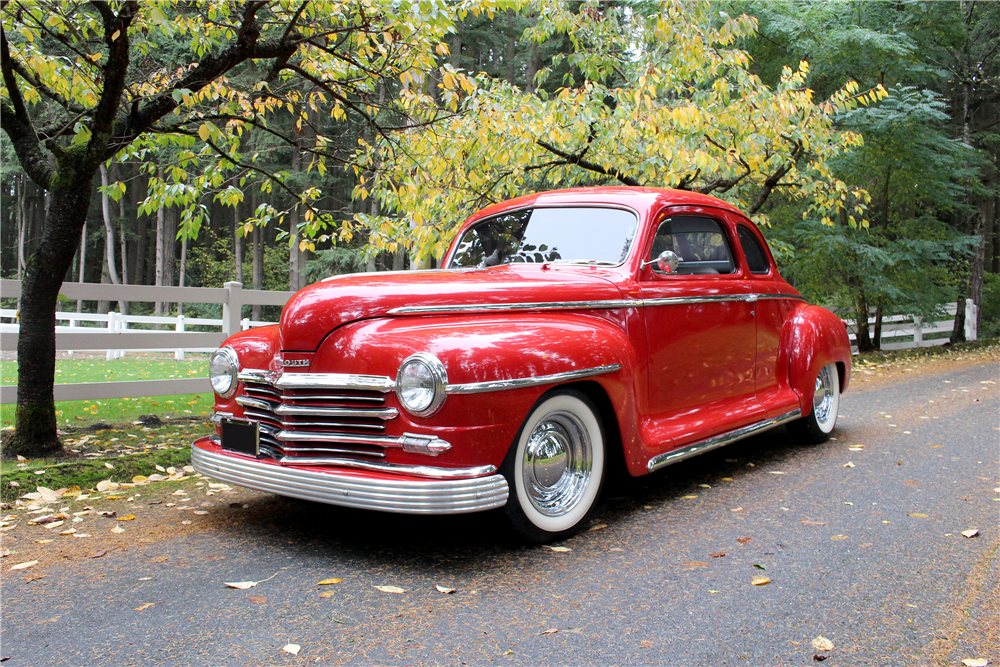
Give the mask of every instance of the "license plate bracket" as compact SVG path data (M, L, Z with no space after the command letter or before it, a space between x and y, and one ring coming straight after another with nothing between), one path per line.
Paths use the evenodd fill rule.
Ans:
M224 417L221 423L221 437L223 449L244 454L255 457L259 457L259 426L257 422L243 419Z

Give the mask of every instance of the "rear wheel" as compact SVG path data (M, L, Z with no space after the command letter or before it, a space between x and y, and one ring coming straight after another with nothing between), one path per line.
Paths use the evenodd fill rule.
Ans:
M839 407L840 393L839 372L835 363L831 363L821 369L816 379L812 410L810 414L790 424L789 428L794 435L815 444L826 442L835 428Z
M532 410L522 426L504 462L501 472L506 478L512 494L505 507L506 518L520 536L534 543L545 543L565 538L579 530L595 505L604 479L606 452L605 437L598 411L588 397L576 390L561 390L545 396Z

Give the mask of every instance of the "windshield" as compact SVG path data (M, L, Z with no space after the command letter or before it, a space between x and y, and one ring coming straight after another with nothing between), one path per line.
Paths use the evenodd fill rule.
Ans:
M591 207L560 207L517 210L486 220L466 230L457 245L449 268L486 267L512 263L537 263L554 262L583 263L616 266L625 260L635 232L637 219L634 213L622 209Z

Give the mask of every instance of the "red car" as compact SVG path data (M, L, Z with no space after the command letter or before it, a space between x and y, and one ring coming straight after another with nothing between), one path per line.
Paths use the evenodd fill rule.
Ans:
M555 191L522 197L478 211L462 227L439 270L334 276L301 290L285 305L279 325L245 331L230 338L213 356L209 368L216 395L217 434L193 443L193 466L206 476L262 491L331 504L404 513L448 514L501 509L514 528L529 541L545 542L568 536L585 524L596 503L611 460L621 460L634 477L785 423L804 441L823 442L835 426L840 393L848 387L851 354L845 325L829 311L809 304L779 274L760 232L738 209L718 199L688 192L645 188L606 187Z

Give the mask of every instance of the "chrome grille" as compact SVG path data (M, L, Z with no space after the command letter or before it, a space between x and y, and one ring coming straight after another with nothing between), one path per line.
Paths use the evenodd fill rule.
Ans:
M293 373L275 374L267 371L247 369L238 374L244 389L235 401L243 407L244 417L259 423L260 453L284 463L300 465L350 465L350 461L370 461L386 458L386 448L397 447L410 451L433 455L449 450L452 445L433 436L406 434L399 436L385 436L387 422L397 417L399 411L386 405L385 395L394 388L394 383L389 377L334 374Z

